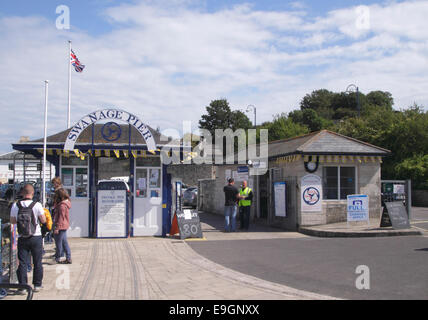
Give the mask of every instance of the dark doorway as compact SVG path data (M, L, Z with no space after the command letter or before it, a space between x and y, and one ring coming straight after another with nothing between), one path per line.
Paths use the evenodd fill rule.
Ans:
M260 218L265 219L269 218L268 217L268 213L269 207L268 208L269 198L269 173L267 170L267 173L263 175L259 176L259 187L260 207Z

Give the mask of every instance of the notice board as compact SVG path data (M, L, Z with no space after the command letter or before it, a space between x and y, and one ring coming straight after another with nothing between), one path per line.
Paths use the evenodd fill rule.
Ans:
M287 213L286 212L286 182L275 182L274 185L274 191L275 211L275 216L286 217Z
M369 219L369 197L366 195L348 195L347 198L347 221L368 221Z
M182 211L184 212L177 212L176 217L177 215L177 221L180 235L180 239L193 238L202 238L203 236L199 216L197 211L187 210Z
M126 190L98 190L97 215L97 237L127 237L126 226Z
M322 212L322 186L321 179L319 176L312 174L308 174L301 178L301 211L310 212Z

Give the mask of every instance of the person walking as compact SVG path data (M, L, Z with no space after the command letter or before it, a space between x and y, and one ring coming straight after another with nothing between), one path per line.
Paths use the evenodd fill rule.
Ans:
M247 186L247 181L243 181L242 186L239 192L241 198L238 203L239 207L239 209L240 229L247 231L249 230L250 215L250 211L253 197L253 194L252 189Z
M43 272L42 259L43 249L40 223L44 224L46 221L44 210L41 204L32 200L34 196L34 187L30 184L26 184L22 189L22 199L13 204L10 213L10 222L13 224L17 224L18 234L18 255L19 265L17 271L17 275L19 284L27 284L28 280L27 275L27 266L29 259L29 255L31 254L34 266L33 271L33 279L34 291L37 292L42 288Z
M237 207L237 203L240 198L239 191L234 185L234 179L230 178L228 181L228 185L224 186L225 200L224 214L225 218L225 232L236 232L236 221Z
M70 264L72 263L71 255L71 251L67 239L67 231L70 225L69 222L69 211L71 207L71 203L70 199L66 190L62 188L56 189L54 200L54 237L56 248L55 259L57 263L61 263ZM60 261L65 252L66 257L66 261Z

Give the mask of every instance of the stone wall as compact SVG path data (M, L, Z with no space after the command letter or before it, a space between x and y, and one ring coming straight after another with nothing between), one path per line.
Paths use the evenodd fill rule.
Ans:
M189 186L198 186L198 180L203 179L215 179L215 167L212 165L203 164L199 165L195 164L181 164L179 165L171 165L167 168L168 173L172 175L172 178L176 178L181 180L185 184Z
M347 221L347 204L346 200L323 200L322 207L322 212L318 213L314 212L301 212L300 189L300 180L304 175L309 174L305 169L303 160L288 163L276 164L273 162L269 163L271 168L282 168L284 177L293 176L297 178L298 185L297 218L297 223L302 226L326 224ZM360 163L341 163L341 166L356 166L357 186L356 193L369 195L369 212L370 218L379 218L381 211L381 187L380 166L378 162L364 162ZM317 171L313 173L323 178L323 166L338 166L339 163L330 163L328 164L319 164Z
M358 167L358 179L359 191L357 190L360 194L364 194L369 196L369 214L370 218L380 218L381 210L381 168L378 162L372 163L370 162L366 163L362 162ZM345 216L345 222L346 220L346 214Z
M238 165L221 165L214 168L215 178L210 180L204 179L200 179L198 184L199 188L198 192L199 204L199 210L206 212L222 215L224 214L224 205L225 199L223 189L226 184L226 170L231 170L236 172ZM253 218L255 214L255 209L257 205L257 202L255 198L255 188L253 185L252 176L250 176L249 186L252 187L254 194L253 202L251 210L251 217ZM240 183L238 180L235 186L239 189L240 187Z

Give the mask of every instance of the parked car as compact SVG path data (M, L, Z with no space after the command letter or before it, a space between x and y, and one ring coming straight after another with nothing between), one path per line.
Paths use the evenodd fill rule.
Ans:
M100 180L99 182L98 180L97 190L126 190L128 195L131 195L131 192L128 183L122 180Z
M183 205L186 206L190 206L196 208L197 204L197 195L198 191L197 187L189 187L184 191L183 196Z
M33 200L37 201L41 201L41 197L42 189L41 191L42 183L40 182L38 182L34 185L35 193ZM53 184L49 181L46 181L45 184L46 195L46 199L49 199L51 196L55 191Z

